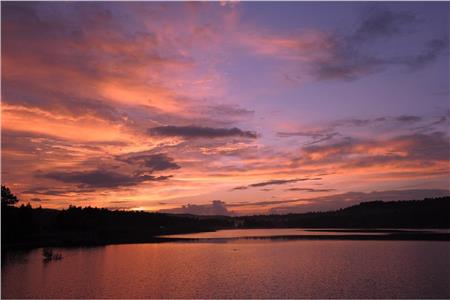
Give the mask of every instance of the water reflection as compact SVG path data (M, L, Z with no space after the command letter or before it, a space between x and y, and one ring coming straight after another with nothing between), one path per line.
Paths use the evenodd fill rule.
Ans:
M2 266L2 297L7 298L399 298L449 298L450 259L448 242L410 241L283 241L275 243L268 240L264 242L231 242L223 244L207 243L172 243L117 245L94 248L56 248L65 258L46 264L42 263L42 249L36 249L26 253L26 259Z
M286 228L272 229L230 229L207 232L165 235L159 237L173 241L186 242L204 242L221 243L251 240L269 240L273 241L288 240L306 240L310 239L317 240L435 240L450 241L450 234L447 230L442 230L390 229L335 229L331 228L323 229L308 229Z
M9 263L10 264L18 263L22 263L26 262L29 255L31 251L30 249L20 249L11 251L8 251L4 249L2 249L1 256L1 261L2 269L5 264Z
M289 236L307 236L328 235L326 236L340 235L339 230L331 229L318 230L308 229L286 228L275 229L269 228L271 229L230 229L207 232L193 233L185 234L165 235L160 237L183 238L193 238L197 239L208 238L234 238L257 237L266 237ZM385 234L385 232L373 231L347 231L352 235L367 235L365 234L376 235Z

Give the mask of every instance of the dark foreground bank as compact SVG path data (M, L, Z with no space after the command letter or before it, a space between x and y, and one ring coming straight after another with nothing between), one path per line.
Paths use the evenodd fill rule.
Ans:
M2 250L21 247L64 246L84 246L123 243L139 243L173 241L181 240L176 238L161 238L160 235L198 232L237 228L366 228L407 228L411 229L450 228L450 197L437 198L420 200L384 202L380 201L368 202L335 211L323 212L314 212L302 214L248 216L240 217L179 215L143 212L115 211L88 207L84 208L72 206L65 210L58 210L38 208L34 209L29 206L14 207L12 206L2 207ZM383 235L349 235L344 232L340 235L331 236L327 235L274 237L278 239L316 239L387 240L450 240L450 234L411 230L402 232L390 231Z

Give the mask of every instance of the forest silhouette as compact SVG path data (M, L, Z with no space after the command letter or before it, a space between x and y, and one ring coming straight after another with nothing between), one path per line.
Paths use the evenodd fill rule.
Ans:
M41 208L33 208L29 205L15 206L18 200L8 188L2 186L2 249L14 247L67 246L92 245L101 245L115 243L159 242L172 240L158 236L162 235L210 231L221 229L246 228L345 228L349 229L362 228L368 229L393 228L423 229L430 228L450 228L450 197L430 198L422 200L396 201L375 201L367 202L334 211L279 215L227 216L211 216L183 215L138 211L110 210L103 208L69 206L69 208L61 210ZM398 236L399 239L441 239L444 237L417 235ZM443 239L449 239L447 234Z

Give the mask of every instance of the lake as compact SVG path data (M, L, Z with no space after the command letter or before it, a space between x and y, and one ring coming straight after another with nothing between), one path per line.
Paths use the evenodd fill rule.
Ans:
M64 259L47 262L43 262L42 249L18 252L9 252L2 266L2 298L9 298L450 298L450 242L436 241L306 240L278 240L242 239L221 243L204 241L114 245L86 248L54 248ZM196 234L199 238L253 236L296 234L296 229L273 229L269 230L254 230L224 231Z

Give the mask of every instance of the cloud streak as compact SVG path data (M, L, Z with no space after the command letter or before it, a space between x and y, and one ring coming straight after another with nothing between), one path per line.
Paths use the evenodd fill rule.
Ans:
M378 5L373 5L360 16L355 30L328 31L324 30L307 30L295 35L268 35L254 36L248 44L255 49L256 53L263 55L275 57L289 62L286 70L292 69L292 62L296 63L301 72L297 71L294 75L285 75L289 78L302 78L306 76L319 81L338 80L354 80L383 71L391 67L403 67L410 71L422 68L436 60L439 56L444 55L449 43L448 37L436 35L423 42L420 50L413 53L407 53L399 55L387 55L376 51L377 45L391 41L409 34L410 28L415 28L421 24L416 14L407 10L396 10ZM303 78L300 82L304 82Z
M306 178L286 179L277 179L271 180L255 183L245 186L241 186L233 188L232 190L243 190L248 188L257 187L261 187L273 185L281 185L299 182L304 181L311 181L320 180L323 178L317 177L313 178Z
M120 173L116 171L104 170L93 170L91 171L55 171L44 173L38 176L45 178L62 182L76 184L84 188L113 188L127 186L134 186L146 182L167 180L171 176L158 176L158 177L150 175L132 175Z
M296 191L313 192L328 192L335 191L335 189L321 189L305 188L288 188L290 189L286 189L286 191Z
M381 9L377 6L373 6L366 11L366 12L363 16L358 27L352 35L351 38L356 41L362 42L378 38L383 38L395 36L403 32L407 26L417 22L417 18L413 13L405 11L394 11L386 9Z
M382 141L370 140L365 140L347 137L335 142L322 145L311 145L303 148L301 157L295 159L295 164L314 164L316 165L334 163L347 168L357 168L381 166L390 166L394 168L400 168L407 165L420 167L423 163L432 164L448 163L449 159L448 152L450 148L448 136L446 132L434 132L429 134L418 134L402 135Z
M129 164L136 165L136 164L140 166L145 168L145 170L151 172L156 171L173 170L181 168L177 163L174 162L174 159L163 153L154 154L140 153L132 153L128 154L122 155L117 158L119 161L123 161Z
M235 127L231 128L218 128L195 126L175 126L170 125L166 126L163 126L151 128L148 131L149 134L154 136L171 137L196 138L216 138L237 137L256 139L258 136L254 131L244 131L240 129Z

